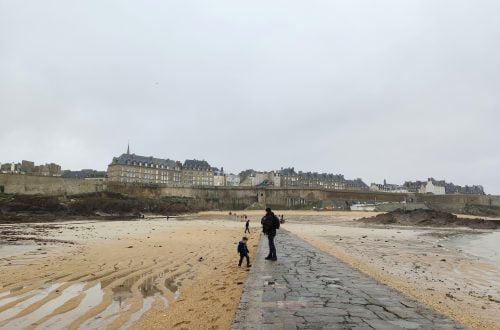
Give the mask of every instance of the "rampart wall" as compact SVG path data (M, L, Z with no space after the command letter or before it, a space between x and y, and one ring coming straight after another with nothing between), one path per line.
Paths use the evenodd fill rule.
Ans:
M170 187L158 185L149 185L127 184L94 180L68 179L63 178L8 174L0 174L0 192L19 194L66 195L107 191L115 192L140 197L161 197L166 196L191 198L198 207L205 209L230 209L261 208L267 206L275 208L316 208L329 207L335 209L349 209L350 205L357 203L398 202L406 201L424 204L431 208L450 212L487 214L490 209L496 212L500 212L500 196L482 195L428 195L357 191L341 191L309 188L267 188L245 187Z
M106 189L106 185L104 181L92 180L70 179L55 177L38 176L14 174L4 174L0 173L0 192L3 192L13 194L31 194L56 195L88 193L102 191Z

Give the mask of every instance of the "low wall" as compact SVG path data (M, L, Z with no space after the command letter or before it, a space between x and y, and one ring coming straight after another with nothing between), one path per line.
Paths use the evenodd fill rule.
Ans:
M106 190L106 182L95 180L69 179L57 177L52 177L12 174L4 174L0 173L0 191L12 194L32 194L53 195L76 194L96 192Z

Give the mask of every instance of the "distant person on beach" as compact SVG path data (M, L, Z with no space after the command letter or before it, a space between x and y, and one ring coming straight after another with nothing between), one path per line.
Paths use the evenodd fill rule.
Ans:
M243 237L241 241L239 242L237 250L240 255L238 266L241 267L242 262L244 258L246 258L247 266L247 267L251 267L249 256L249 251L247 245L248 238L247 237Z
M247 220L245 226L245 233L249 232L248 233L250 234L249 226L250 220Z
M266 208L266 215L262 218L261 222L263 229L263 233L268 236L269 250L269 255L264 259L275 261L277 260L276 250L274 242L274 239L276 235L276 230L280 228L280 221L272 211L270 208Z
M283 224L285 222L284 217L284 216L283 213L280 217L280 223Z

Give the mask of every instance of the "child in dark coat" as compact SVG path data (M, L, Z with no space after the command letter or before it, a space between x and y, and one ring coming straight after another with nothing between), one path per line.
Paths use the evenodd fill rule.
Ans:
M245 259L246 257L247 267L251 267L250 261L249 258L249 251L247 245L248 238L247 237L243 237L241 241L239 242L237 250L240 255L238 266L242 267L241 266L244 257Z

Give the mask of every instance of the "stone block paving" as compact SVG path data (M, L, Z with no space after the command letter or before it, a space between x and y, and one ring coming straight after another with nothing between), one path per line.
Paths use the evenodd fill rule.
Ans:
M264 260L268 250L267 238L260 244L233 323L232 329L407 329L468 329L424 305L408 298L347 265L336 258L320 251L296 236L285 230L279 230L276 240L278 262Z

